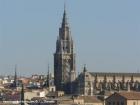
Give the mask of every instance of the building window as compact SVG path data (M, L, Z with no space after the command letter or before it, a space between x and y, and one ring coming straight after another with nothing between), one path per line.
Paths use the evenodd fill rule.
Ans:
M88 77L88 75L85 76Z
M54 89L52 87L51 92L54 92Z

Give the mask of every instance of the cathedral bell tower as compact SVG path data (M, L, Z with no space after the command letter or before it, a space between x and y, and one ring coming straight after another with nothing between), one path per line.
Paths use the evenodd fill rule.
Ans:
M75 79L76 78L75 61L75 54L73 50L73 41L71 35L70 29L67 19L66 9L64 9L63 17L61 27L59 29L59 35L56 42L56 51L54 55L54 82L57 90L71 91L72 90L67 88L72 88L72 83ZM71 85L67 85L67 84L71 84Z

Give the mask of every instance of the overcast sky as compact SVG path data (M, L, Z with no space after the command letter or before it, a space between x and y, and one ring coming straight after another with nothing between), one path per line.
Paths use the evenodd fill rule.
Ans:
M97 72L139 72L140 68L140 5L140 0L66 0L68 19L71 29L72 36L74 40L76 56L77 66L77 71L82 71L83 65L86 64L89 71ZM0 74L4 75L9 74L14 74L14 65L17 64L17 69L18 75L44 74L47 73L47 67L49 62L52 72L53 70L53 55L55 51L55 45L58 34L59 29L62 19L63 12L64 6L64 0L0 0Z

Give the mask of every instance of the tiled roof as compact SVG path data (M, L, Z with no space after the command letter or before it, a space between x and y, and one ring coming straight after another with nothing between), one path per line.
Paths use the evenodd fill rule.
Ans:
M73 104L74 104L73 101L74 100L59 100L59 102L57 103L62 104L70 104L68 105Z
M49 97L53 96L57 96L56 92L50 92L46 95Z
M122 96L128 100L140 100L140 92L120 92L122 93L117 93Z
M101 101L94 96L78 96L78 99L84 99L84 102L87 103L101 103Z

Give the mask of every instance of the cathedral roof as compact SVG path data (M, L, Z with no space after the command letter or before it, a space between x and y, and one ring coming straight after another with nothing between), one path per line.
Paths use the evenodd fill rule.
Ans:
M140 77L140 73L120 73L106 72L91 72L89 73L93 76L97 76L95 75L100 76L106 76L104 75L108 76L112 76L110 77L115 76L129 76Z

